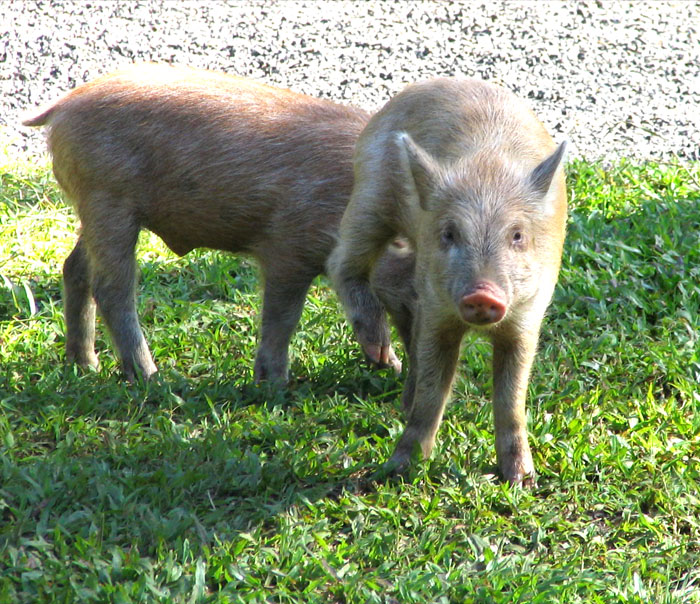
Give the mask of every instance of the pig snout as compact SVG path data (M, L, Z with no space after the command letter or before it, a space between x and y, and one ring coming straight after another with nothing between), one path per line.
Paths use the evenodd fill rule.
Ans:
M506 313L507 307L507 302L505 292L498 286L489 282L480 282L475 286L471 292L463 296L460 301L459 308L462 317L465 322L475 325L485 325L494 324L500 321Z

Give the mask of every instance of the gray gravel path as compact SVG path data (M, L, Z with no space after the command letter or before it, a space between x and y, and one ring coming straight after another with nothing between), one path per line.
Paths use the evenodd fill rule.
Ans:
M528 100L557 140L570 138L574 156L610 160L622 157L662 160L677 156L685 160L700 160L700 3L694 2L401 2L297 1L219 2L141 0L125 1L0 1L0 149L33 156L44 152L43 136L18 124L21 116L85 81L129 63L148 60L174 62L238 73L300 91L375 110L408 83L440 75L471 75L503 84Z

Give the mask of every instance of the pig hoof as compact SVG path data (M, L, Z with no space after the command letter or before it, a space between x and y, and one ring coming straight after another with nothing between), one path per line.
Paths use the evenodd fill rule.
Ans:
M396 355L391 346L387 346L387 359L386 364L393 369L398 376L402 370L402 363Z
M525 476L520 483L522 487L527 488L532 488L536 487L536 477L534 473L532 473Z
M368 344L363 346L363 349L365 356L370 363L375 364L379 364L381 356L381 345Z
M534 470L527 471L517 470L513 470L507 473L503 472L502 476L504 481L514 485L519 485L525 488L534 488L536 485L536 476Z
M131 368L122 368L122 373L127 382L132 385L140 383L145 384L155 380L159 375L157 367L153 366L154 367L145 368L138 370Z
M276 366L272 363L267 363L257 359L254 368L254 380L256 384L267 383L283 385L288 384L288 372L286 366L282 367Z
M280 386L281 387L287 385L289 381L287 377L279 376L272 377L265 375L261 376L257 374L254 378L255 384L262 385Z
M406 460L396 459L394 455L393 457L379 467L373 474L371 478L375 481L382 482L392 478L405 476L410 468L410 460Z
M394 352L391 346L384 346L372 344L368 344L362 347L365 355L365 356L370 363L381 369L389 367L393 369L397 375L401 373L402 368L402 364Z
M66 362L70 364L76 364L87 369L99 369L99 363L97 355L93 352L84 353L78 354L67 351L66 356Z

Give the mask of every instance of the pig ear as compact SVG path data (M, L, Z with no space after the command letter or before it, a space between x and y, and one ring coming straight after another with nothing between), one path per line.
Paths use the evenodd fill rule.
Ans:
M396 175L401 181L400 185L412 197L417 197L422 209L427 210L431 209L429 205L431 194L436 189L439 179L439 170L433 158L417 144L413 140L407 132L399 132L396 137L396 141L399 153L399 169Z
M534 191L544 196L549 190L553 177L563 158L567 145L567 141L563 141L552 154L540 163L533 171L530 176L530 183Z

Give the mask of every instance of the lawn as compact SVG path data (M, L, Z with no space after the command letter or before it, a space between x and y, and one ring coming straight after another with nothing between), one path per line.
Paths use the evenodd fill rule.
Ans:
M100 371L81 371L64 363L60 266L75 242L76 222L46 166L7 164L0 168L0 602L318 602L675 603L700 601L700 165L618 163L608 167L575 161L569 166L570 222L559 284L545 324L529 390L529 431L539 484L529 491L497 481L490 404L490 347L482 340L465 341L459 375L433 456L405 478L374 483L371 473L389 457L403 426L399 406L402 378L366 367L326 279L316 280L292 345L292 383L285 391L251 384L260 302L256 267L244 258L204 251L177 258L149 233L140 237L140 317L161 376L149 384L124 383L105 332L98 323Z

